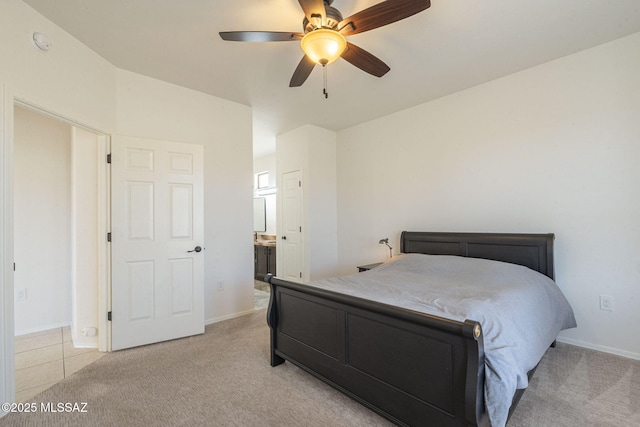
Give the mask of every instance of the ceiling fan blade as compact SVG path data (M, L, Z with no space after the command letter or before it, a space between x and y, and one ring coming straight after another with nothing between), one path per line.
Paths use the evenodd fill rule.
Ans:
M229 32L220 32L219 34L222 39L226 41L255 42L265 42L288 41L298 40L303 37L303 34L287 32L254 31L231 31Z
M305 55L300 62L295 70L290 82L289 87L298 87L302 85L306 80L310 74L316 64L309 58Z
M353 65L368 73L377 77L381 77L387 73L390 69L390 67L378 58L365 50L348 42L347 45L347 49L342 53L341 57Z
M321 27L325 24L326 20L326 12L325 5L323 0L298 0L301 7L310 23L316 24L317 27ZM320 18L320 22L316 21Z
M338 27L342 35L347 36L371 30L406 18L424 10L430 7L430 0L387 0L382 2L361 11L341 21Z

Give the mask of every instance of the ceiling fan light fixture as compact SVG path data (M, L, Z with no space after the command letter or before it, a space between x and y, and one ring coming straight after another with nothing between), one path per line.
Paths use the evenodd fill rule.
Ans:
M344 36L332 29L321 28L307 33L301 40L301 46L306 55L314 62L321 65L326 65L332 63L340 57L347 47L347 42Z

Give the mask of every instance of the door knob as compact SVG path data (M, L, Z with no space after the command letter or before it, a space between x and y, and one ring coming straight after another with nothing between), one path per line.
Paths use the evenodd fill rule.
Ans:
M282 236L282 239L285 240L286 240L286 236Z
M197 252L197 253L201 252L203 248L199 247L201 246L197 246L192 250L186 251L190 253L191 252Z

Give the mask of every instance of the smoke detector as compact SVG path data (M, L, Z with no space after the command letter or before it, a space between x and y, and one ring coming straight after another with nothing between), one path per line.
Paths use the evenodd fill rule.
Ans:
M45 34L38 32L34 32L32 35L32 42L37 49L43 52L48 52L51 47L51 43L47 36Z

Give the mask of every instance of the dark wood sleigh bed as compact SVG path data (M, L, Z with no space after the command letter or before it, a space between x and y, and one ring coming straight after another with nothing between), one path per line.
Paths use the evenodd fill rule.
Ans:
M264 279L271 284L271 297L267 313L271 342L271 365L276 366L286 361L293 363L343 392L398 425L421 426L489 426L489 421L484 405L484 352L482 328L473 318L460 322L279 279L269 275ZM440 255L453 255L502 261L526 266L553 279L553 234L440 233L404 231L401 236L401 252ZM524 391L518 390L513 398L511 413Z

